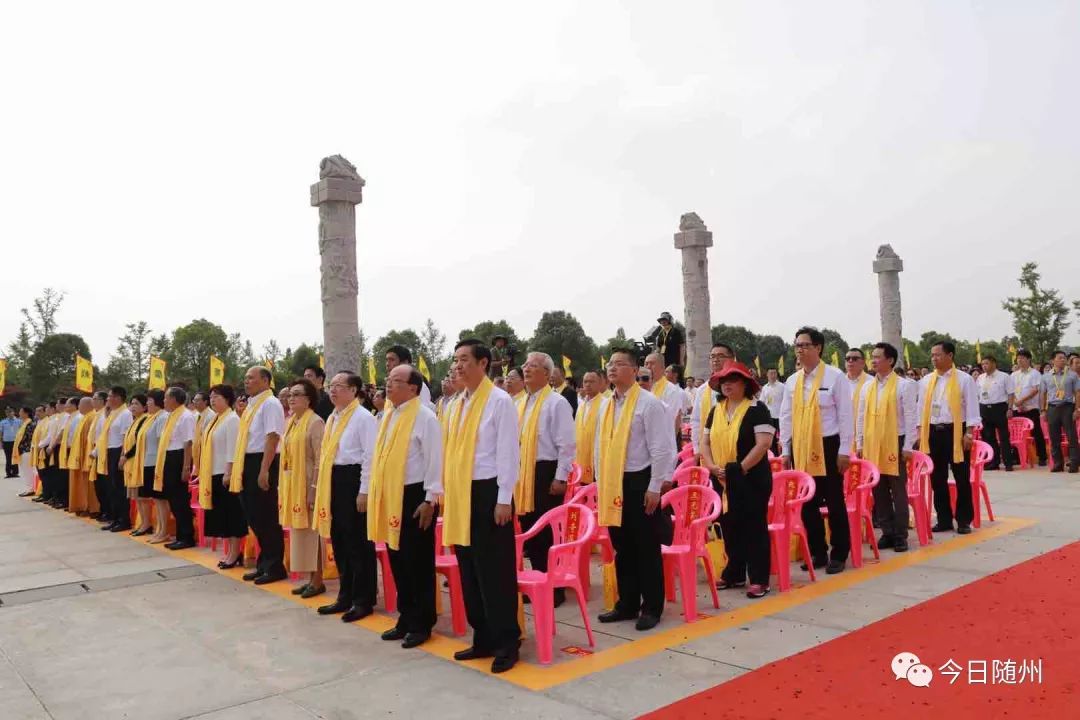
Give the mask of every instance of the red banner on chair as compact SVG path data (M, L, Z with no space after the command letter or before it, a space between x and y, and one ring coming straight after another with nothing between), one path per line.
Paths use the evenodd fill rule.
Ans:
M689 527L693 521L700 517L701 509L701 494L700 486L689 486L689 491L687 497L687 510L683 522L684 527Z
M567 508L566 521L565 542L572 542L577 540L580 526L580 509L572 506Z

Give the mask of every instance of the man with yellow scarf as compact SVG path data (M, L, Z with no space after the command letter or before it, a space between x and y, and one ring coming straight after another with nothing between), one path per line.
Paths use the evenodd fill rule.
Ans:
M787 380L781 408L780 429L784 467L806 472L815 478L816 490L813 499L803 505L802 514L814 567L825 567L828 574L843 572L850 549L849 527L844 492L844 475L847 470L854 432L851 384L839 369L820 361L825 342L823 334L814 327L803 327L796 332L795 353L801 369ZM831 556L825 540L824 521L820 512L822 505L827 506L832 547Z
M594 450L598 411L603 399L603 390L607 387L607 383L597 371L587 371L582 378L583 396L579 404L578 412L575 418L575 460L581 469L581 484L589 484L595 480Z
M895 552L906 552L908 548L908 529L909 509L906 485L906 465L915 441L917 421L915 383L895 372L895 365L899 358L898 349L885 341L875 345L871 355L871 361L875 376L864 383L857 403L858 411L856 433L858 456L875 464L880 470L880 480L873 490L875 515L883 532L877 546L882 549L892 547Z
M93 484L93 491L99 510L99 522L103 522L103 529L109 528L113 523L111 505L109 501L108 486L108 479L106 474L98 472L97 450L99 437L107 417L107 401L108 393L104 391L98 391L93 394L93 417L92 424L88 429L87 439L84 444L84 454L88 454L86 471L88 476L87 480Z
M92 412L92 400L88 397L69 399L69 405L75 408L61 441L61 450L67 481L64 508L81 515L88 515L87 483L82 471L82 442L86 434L86 423Z
M444 461L444 545L454 547L459 563L467 618L474 631L472 646L454 655L460 661L493 657L492 672L501 674L517 663L521 631L517 621L517 583L512 502L519 477L520 451L516 411L508 393L495 387L486 374L491 358L490 350L477 339L464 339L455 346L453 361L455 377L464 385L460 400L454 403L448 427Z
M661 488L671 478L675 457L669 416L662 402L637 384L638 358L631 350L619 349L612 352L607 368L607 378L615 386L612 396L604 399L599 409L594 451L596 459L599 523L608 528L615 553L615 567L619 598L614 609L599 616L600 623L636 620L636 630L643 631L656 627L664 608L664 586L661 547L667 516L659 511Z
M175 521L176 536L174 541L164 545L168 550L178 550L194 547L195 537L189 487L193 461L193 446L196 415L186 408L187 394L181 387L170 387L165 394L164 410L169 414L158 445L154 481L154 489L165 493Z
M664 365L664 356L658 353L651 353L645 359L644 365L650 372L653 380L651 391L655 397L661 401L668 417L669 425L672 429L672 449L677 453L677 441L680 434L682 414L685 402L683 392L676 382L672 382L667 378L666 369Z
M932 532L953 532L953 517L947 480L950 466L956 483L956 531L960 534L971 533L970 524L974 516L970 479L969 455L972 444L972 428L982 426L976 384L968 373L962 372L954 366L955 345L949 341L939 341L932 346L930 355L934 370L920 381L918 417L919 423L918 449L930 455L934 468L931 477L937 521Z
M37 467L41 485L41 493L31 501L36 503L50 503L53 497L53 489L54 485L52 464L53 460L51 451L52 445L52 437L56 430L57 416L57 401L50 401L45 404L45 415L39 424L38 441L35 449L38 455Z
M440 425L433 412L418 400L424 377L410 365L398 365L388 374L386 382L388 405L378 431L370 474L362 479L359 493L359 510L367 515L368 539L387 544L397 595L399 617L395 626L382 634L383 641L402 641L402 648L413 648L427 641L436 622L435 537L435 504L442 493L442 435Z
M127 408L127 390L122 386L114 386L109 391L106 402L109 411L103 422L97 441L96 453L98 478L105 477L107 485L107 505L110 509L112 524L108 528L113 532L121 532L131 529L130 504L120 463L126 433L134 421L131 411Z
M544 513L561 504L566 491L566 481L574 459L576 446L573 410L564 396L556 393L549 383L554 364L549 354L530 351L522 368L527 396L524 401L516 405L519 431L520 446L518 482L515 487L515 506L523 531L529 531ZM550 527L524 543L524 549L533 570L548 572L548 551L554 542ZM559 607L565 600L565 589L557 588L554 594L554 606Z
M719 393L711 388L709 382L705 381L696 389L690 417L691 433L691 441L696 456L700 459L700 445L703 427L709 413L715 405L719 397ZM727 343L714 343L710 351L709 359L710 365L710 373L706 377L721 371L730 363L736 360L734 350Z
M57 413L58 417L54 429L49 438L52 473L52 499L48 504L52 507L60 509L67 509L69 498L68 469L67 470L68 456L69 429L73 430L73 419L77 411L78 398L61 398L57 403Z

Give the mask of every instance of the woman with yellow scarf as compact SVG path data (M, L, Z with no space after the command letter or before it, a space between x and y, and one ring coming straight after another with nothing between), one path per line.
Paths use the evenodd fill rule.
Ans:
M314 508L320 456L325 423L314 410L319 400L318 390L309 380L302 378L293 381L287 396L291 412L288 418L282 444L279 486L279 521L283 529L289 529L289 568L291 572L308 574L308 580L293 590L293 594L308 598L325 593L321 560L323 553L319 536L311 521Z
M240 421L233 408L237 396L232 385L218 384L209 390L209 402L214 415L201 430L200 447L200 460L197 474L199 481L199 502L204 511L204 537L223 538L223 556L217 565L221 570L236 567L241 563L241 544L249 531L239 495L229 491L230 470L235 451Z
M18 497L26 497L34 495L35 477L34 473L32 448L34 448L33 440L38 420L43 414L43 409L40 405L36 411L37 415L28 407L21 408L19 415L21 423L15 437L12 449L12 463L18 467L18 476L23 480L25 489Z
M153 529L151 522L151 501L140 497L138 491L142 485L142 468L136 460L137 444L140 432L144 431L147 418L146 409L148 401L146 395L136 394L131 397L128 407L133 419L123 439L122 452L119 466L123 476L128 499L136 499L140 526L129 534L138 537L151 533Z
M701 445L702 463L710 472L714 486L723 495L723 509L720 522L728 562L716 587L722 589L745 587L748 571L750 584L746 594L751 600L763 597L769 592L770 546L767 517L769 500L772 490L772 475L767 455L775 431L767 405L753 399L760 387L746 365L733 361L711 377L709 383L714 389L718 387L723 397L711 410L706 420Z

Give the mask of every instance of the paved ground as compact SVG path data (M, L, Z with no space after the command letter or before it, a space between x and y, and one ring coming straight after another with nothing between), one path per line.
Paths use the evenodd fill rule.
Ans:
M518 718L625 718L634 716L865 625L911 605L1080 538L1080 478L1032 471L987 474L998 522L964 538L941 536L933 548L900 556L885 550L882 560L753 604L733 593L721 593L722 610L714 611L702 593L698 607L711 616L691 625L682 624L677 606L670 605L660 629L641 636L629 627L602 627L594 656L578 657L557 649L586 643L576 606L561 607L554 666L537 666L531 638L522 650L527 663L499 678L446 659L463 642L443 637L423 651L406 651L380 641L376 631L389 625L386 616L373 617L352 628L314 614L312 608L287 596L286 587L267 593L212 570L208 551L189 551L178 557L120 535L99 532L95 525L16 498L17 480L0 484L0 715L5 719L73 718L341 720L362 717L413 716L434 711L444 720L504 716L510 711ZM449 623L442 619L438 631L450 636ZM596 617L599 587L589 608Z

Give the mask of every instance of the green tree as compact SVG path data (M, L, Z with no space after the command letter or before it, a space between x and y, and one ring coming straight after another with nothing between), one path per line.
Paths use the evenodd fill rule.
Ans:
M173 333L169 349L164 356L169 365L168 379L170 383L181 383L193 390L207 387L209 380L209 363L212 355L224 360L228 355L230 347L228 335L220 326L204 318L200 318L176 329Z
M742 326L731 326L723 324L713 326L711 334L713 343L725 343L731 346L734 351L737 360L748 365L752 365L754 357L758 352L758 336L748 329Z
M56 315L66 295L51 288L45 288L41 296L33 300L32 309L22 307L20 311L24 318L24 322L28 324L32 340L35 347L57 331Z
M759 335L757 339L757 355L759 355L763 373L768 367L778 367L780 357L785 357L785 372L794 367L794 355L791 347L779 335ZM749 358L751 365L754 358Z
M87 359L91 359L91 354L85 341L81 336L68 333L55 333L47 336L37 346L29 361L31 391L35 397L45 399L54 396L57 392L72 393L74 389L75 355L78 354Z
M1070 325L1069 308L1058 290L1040 286L1041 276L1037 269L1037 263L1029 262L1022 265L1019 283L1026 294L1008 298L1001 304L1013 317L1013 327L1020 339L1022 345L1032 353L1036 362L1049 360L1052 352L1057 349L1065 332ZM1074 307L1080 309L1080 305L1074 303Z
M381 385L385 380L385 357L388 348L394 345L401 345L409 350L413 358L413 362L417 362L417 354L421 345L421 339L413 329L400 330L392 330L377 340L372 349L372 355L376 371L377 383ZM361 374L366 380L367 376L366 360Z
M127 323L125 327L126 331L124 335L120 337L117 348L108 365L107 372L112 376L125 379L122 384L144 384L147 376L152 335L148 323L144 321L139 321L134 323Z
M544 352L551 356L557 367L562 367L562 356L568 357L572 364L571 368L573 376L580 377L588 370L597 368L599 364L599 351L594 341L586 334L578 320L571 314L565 311L549 311L542 315L529 343L531 351ZM516 359L520 363L525 357L520 354Z
M294 350L291 349L287 351L281 363L282 368L286 372L293 378L302 377L305 368L309 366L318 366L320 353L315 346L302 344Z
M30 358L34 350L34 344L26 321L21 321L16 339L9 344L6 358L8 362L6 380L9 385L28 386L30 380L29 365Z

